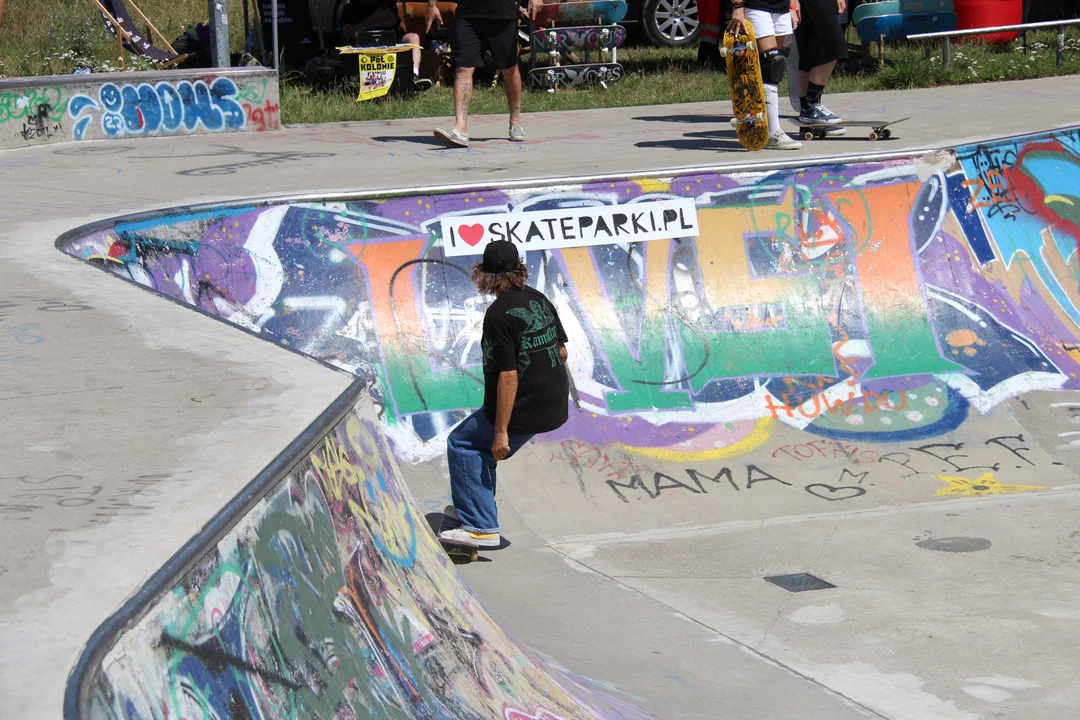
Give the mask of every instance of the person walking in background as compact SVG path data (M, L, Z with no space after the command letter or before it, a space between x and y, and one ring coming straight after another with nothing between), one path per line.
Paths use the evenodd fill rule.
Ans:
M458 425L448 436L447 451L453 505L446 507L439 539L455 544L479 547L500 547L501 539L495 495L497 463L510 458L536 434L553 431L567 422L570 390L566 346L567 338L556 309L543 293L526 285L529 269L520 261L517 246L509 241L493 241L486 246L482 262L473 267L472 278L481 294L496 296L484 315L481 345L484 380L484 405Z
M734 0L732 18L728 26L728 31L734 33L745 27L746 21L752 25L756 39L763 83L770 136L766 148L792 150L801 148L802 144L786 134L779 124L779 102L778 85L787 73L787 56L793 29L798 26L800 14L800 0Z
M794 32L798 50L799 71L798 75L799 121L808 124L815 123L840 124L843 120L821 104L823 91L835 68L837 61L848 57L847 41L840 22L840 15L846 10L846 0L801 0L801 21ZM838 128L829 134L842 134L845 130Z
M522 78L519 66L518 23L519 8L516 0L461 0L457 6L454 23L450 32L450 41L455 72L454 89L455 126L448 131L438 127L434 132L435 137L454 146L468 147L470 143L468 131L468 114L474 88L473 79L475 69L484 65L484 52L490 52L495 65L502 73L509 106L509 140L522 143L527 137L521 125ZM442 18L436 0L428 0L427 25L428 33L436 21L442 24ZM529 0L529 16L534 19L543 5L543 0Z

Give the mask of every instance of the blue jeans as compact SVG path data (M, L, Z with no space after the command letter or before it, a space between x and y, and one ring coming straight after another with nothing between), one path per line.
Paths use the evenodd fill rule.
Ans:
M483 534L499 532L496 500L496 461L491 451L495 433L494 426L486 419L482 407L463 421L449 435L447 448L452 500L465 530ZM510 454L506 458L512 457L533 435L509 433Z

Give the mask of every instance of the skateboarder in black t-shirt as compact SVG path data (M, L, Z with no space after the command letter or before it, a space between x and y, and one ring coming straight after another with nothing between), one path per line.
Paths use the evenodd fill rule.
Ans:
M515 243L497 240L486 245L482 262L474 267L472 277L481 294L497 296L485 313L481 345L485 390L483 406L460 424L449 434L447 450L453 506L447 506L440 538L451 543L479 547L499 547L501 540L495 499L497 462L508 459L537 433L550 432L562 426L568 420L569 376L565 366L567 338L554 305L539 291L527 286L528 270L520 261Z
M454 93L455 127L448 131L438 127L434 132L435 137L454 146L468 147L470 143L468 132L468 114L473 92L473 77L475 69L484 65L484 51L490 52L495 65L502 73L509 106L509 140L522 143L527 137L520 123L522 83L519 65L518 24L519 7L516 0L462 0L457 5L454 23L450 32L450 42L455 73ZM443 22L436 0L428 0L427 29L429 33L435 21ZM544 4L544 0L529 0L529 13L533 20Z

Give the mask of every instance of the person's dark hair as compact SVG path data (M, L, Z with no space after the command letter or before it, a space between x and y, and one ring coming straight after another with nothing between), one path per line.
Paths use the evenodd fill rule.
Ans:
M495 273L485 272L481 263L477 263L473 268L471 278L481 294L492 295L498 295L510 289L524 289L529 275L528 268L520 262L513 270Z

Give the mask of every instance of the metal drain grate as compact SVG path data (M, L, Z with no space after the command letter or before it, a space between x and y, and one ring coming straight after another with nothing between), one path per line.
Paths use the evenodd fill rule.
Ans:
M800 592L835 588L836 586L821 579L806 573L791 574L765 577L765 580L791 592Z

